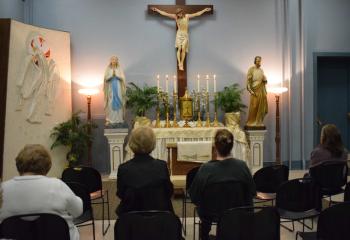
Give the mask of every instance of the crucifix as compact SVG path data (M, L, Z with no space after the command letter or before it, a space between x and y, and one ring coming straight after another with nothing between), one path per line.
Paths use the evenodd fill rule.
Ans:
M158 13L163 16L168 17L176 21L177 31L176 35L175 46L177 49L177 65L178 87L178 96L183 96L185 92L187 85L187 78L186 55L188 51L189 41L188 35L189 19L195 17L199 16L206 13L213 14L213 5L186 5L185 0L176 0L176 5L148 5L148 13L151 14Z

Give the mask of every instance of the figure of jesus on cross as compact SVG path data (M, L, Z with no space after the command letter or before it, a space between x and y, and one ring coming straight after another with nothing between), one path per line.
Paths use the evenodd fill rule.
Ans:
M177 30L175 44L176 49L177 47L177 56L178 66L179 70L183 71L184 69L184 61L189 48L189 40L188 33L189 19L192 18L199 16L206 12L210 12L212 8L206 8L200 11L190 14L185 14L184 10L181 8L177 8L176 13L174 14L163 11L155 7L150 8L156 12L157 12L162 15L170 18L176 20Z

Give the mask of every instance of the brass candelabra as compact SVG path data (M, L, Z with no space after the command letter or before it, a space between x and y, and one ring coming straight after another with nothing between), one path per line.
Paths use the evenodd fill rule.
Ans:
M216 91L214 94L214 119L212 125L213 123L213 127L218 127L219 125L218 119L217 118L218 102L218 94Z
M202 127L201 114L201 96L200 92L195 92L196 102L197 116L198 114L197 121L196 127Z
M209 106L209 93L207 90L205 93L206 112L206 116L205 127L210 127L210 116L209 109L210 111Z
M178 95L174 90L173 92L173 115L174 113L173 120L173 127L175 128L179 127L178 123L177 122L177 105Z
M160 103L161 95L160 91L158 91L157 96L157 101L156 116L156 123L155 127L158 128L162 127L161 126L160 121Z

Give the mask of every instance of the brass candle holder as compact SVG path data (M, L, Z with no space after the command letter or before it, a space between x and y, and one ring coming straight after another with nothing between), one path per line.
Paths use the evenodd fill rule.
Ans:
M214 94L214 114L213 127L218 127L219 125L218 119L217 118L218 102L218 94L216 91Z
M205 92L206 108L206 116L205 127L210 127L210 116L209 109L210 111L209 106L209 92L207 91Z
M157 97L157 101L156 116L156 122L155 126L156 128L160 128L161 127L160 120L160 106L161 94L158 90Z
M175 128L179 127L178 123L177 122L177 98L178 96L176 92L174 90L173 93L173 109L174 107L173 114L174 112L173 121L173 127Z
M166 116L164 128L170 128L171 126L169 116L169 100L168 93L166 92L160 91L159 93L159 97L160 101L162 101L165 111L165 116ZM158 108L157 111L157 118L159 113L160 115L160 108ZM158 119L157 120L158 122ZM157 123L156 124L157 126ZM159 124L160 126L160 123Z
M165 128L170 128L171 126L169 116L169 97L167 91L165 94L165 99L164 104L165 102L166 117Z
M197 114L198 114L196 127L202 127L201 114L201 99L200 92L197 92L195 93L196 99Z

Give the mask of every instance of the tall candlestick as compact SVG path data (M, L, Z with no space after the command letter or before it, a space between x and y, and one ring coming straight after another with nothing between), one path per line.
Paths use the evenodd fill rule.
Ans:
M216 91L216 75L215 74L213 75L214 81L214 94Z
M200 90L200 76L201 75L197 74L197 92L201 91Z
M173 79L174 93L177 93L177 89L176 80L176 74L175 76L174 74Z
M168 81L169 83L168 75L166 75L166 91L168 94Z
M160 76L158 73L157 78L157 91L159 94L160 86Z
M206 75L206 89L208 93L209 91L209 75Z

